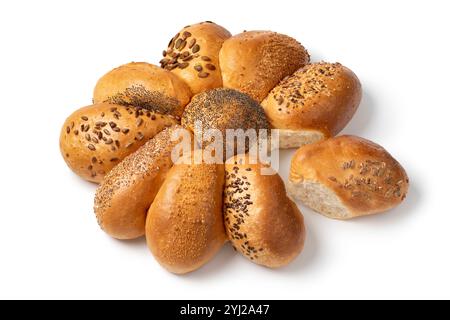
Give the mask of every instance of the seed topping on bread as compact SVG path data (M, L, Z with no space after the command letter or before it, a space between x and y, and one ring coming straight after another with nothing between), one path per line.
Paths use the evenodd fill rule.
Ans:
M251 245L251 239L248 239L247 233L241 231L241 227L247 217L249 217L249 206L253 205L251 193L248 190L251 184L248 180L246 173L252 171L252 169L248 168L243 172L239 172L239 166L234 166L231 172L227 170L225 171L227 184L225 185L224 198L225 196L224 207L224 220L227 233L232 240L237 240L240 245L241 252L247 256L251 260L258 259L258 252L262 252L264 248L257 248ZM233 246L235 250L237 249Z
M328 63L323 62L319 63L308 65L282 80L282 81L271 93L279 106L284 105L286 109L293 108L293 109L304 106L306 100L320 94L330 96L331 92L326 83L325 79L335 77L342 66L340 63ZM282 111L281 107L278 111Z
M177 68L182 69L188 68L190 66L199 73L196 74L200 78L206 78L210 76L210 72L205 72L204 69L214 72L217 68L211 61L210 57L200 54L201 46L197 43L197 39L193 36L191 32L184 30L176 34L170 41L168 45L168 49L162 52L163 58L160 62L161 67L170 71ZM191 61L196 59L195 64ZM208 21L202 23L213 23ZM184 29L191 27L187 26ZM208 62L203 64L202 62Z

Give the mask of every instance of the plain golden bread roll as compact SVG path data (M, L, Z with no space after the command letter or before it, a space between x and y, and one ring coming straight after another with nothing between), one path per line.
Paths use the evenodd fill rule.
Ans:
M288 198L284 184L279 174L265 175L262 164L249 164L249 156L238 155L232 161L228 160L225 166L224 213L225 229L233 247L247 258L255 263L272 268L282 267L286 265L299 255L303 248L306 234L303 217L296 205Z
M94 90L94 95L93 99L94 103L100 103L104 102L128 106L140 107L163 114L168 114L176 116L181 116L185 107L189 102L192 94L186 83L180 79L174 74L158 67L154 65L142 62L133 62L114 69L106 74L98 81Z
M101 182L105 175L124 158L135 151L148 140L152 138L166 127L175 124L176 120L172 117L162 115L139 108L102 103L78 109L67 119L62 128L60 136L60 150L68 166L78 175L84 179L97 183Z
M172 168L149 210L146 225L146 237L149 248L159 263L171 273L182 274L196 270L208 262L221 248L226 241L222 215L222 197L224 178L224 166L220 164L177 164Z
M181 127L176 125L165 129L135 152L126 158L108 173L96 192L94 204L94 210L99 224L106 233L115 238L124 240L137 238L145 234L145 222L147 211L150 206L172 165L171 154L172 150L178 141L172 141L172 134Z
M355 113L361 101L362 95L361 85L356 75L349 69L338 63L326 63L322 62L308 65L286 78L270 92L261 104L273 128L280 129L280 148L287 148L299 147L306 144L316 142L338 134L348 123Z
M219 52L224 41L232 36L226 29L210 21L187 26L180 31L170 40L167 49L163 51L163 59L160 61L161 67L172 72L177 75L187 83L194 95L206 90L222 87L222 78L219 65Z
M192 131L198 136L198 130L195 125L196 121L200 121L202 126L201 129L217 129L221 131L223 137L225 137L226 129L244 129L242 130L253 129L257 130L264 129L269 129L269 124L267 120L263 109L257 102L244 93L231 89L217 88L194 96L191 102L186 108L181 121L182 125ZM203 143L203 148L208 143ZM224 140L224 148L226 142Z
M373 214L385 211L398 205L405 199L409 185L409 180L405 171L399 163L382 147L370 141L354 136L341 136L302 147L297 151L292 160L289 179L288 190L291 195L316 211L328 217L338 219L346 219Z
M303 46L293 38L282 34L268 31L249 31L234 36L224 42L219 56L224 88L237 89L248 94L260 103L266 97L270 90L274 87L284 78L309 63L309 55Z

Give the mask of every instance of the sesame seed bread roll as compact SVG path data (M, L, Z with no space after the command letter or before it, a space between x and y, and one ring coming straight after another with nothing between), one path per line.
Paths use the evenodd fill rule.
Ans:
M265 111L269 121L274 128L280 129L280 148L292 148L319 141L337 135L348 123L355 113L361 101L362 94L361 85L356 75L349 69L338 63L326 63L322 62L308 65L286 78L270 92L261 104Z
M399 163L382 147L372 142L356 136L340 136L300 148L292 158L288 187L289 194L314 210L330 218L339 219L348 219L382 212L390 209L398 205L405 199L409 185L409 180L405 171Z
M140 107L163 114L167 114L175 116L181 116L185 107L190 100L192 95L190 90L186 83L177 77L176 75L151 64L143 62L133 62L121 66L112 70L105 75L98 81L94 90L94 95L93 99L94 103L101 103L103 102L128 106Z
M249 157L244 155L237 155L233 161L228 160L225 166L226 173L224 195L224 216L226 232L234 248L248 259L257 264L272 268L282 267L288 264L303 251L306 233L302 214L295 204L287 196L284 184L279 174L265 175L261 168L268 168L259 163L255 164L249 164Z
M222 209L222 197L224 178L224 164L191 164L187 162L183 164L175 164L169 172L165 181L149 210L146 225L146 237L149 248L159 263L170 272L178 274L184 274L196 270L208 262L221 248L226 241L226 237L223 224Z
M223 42L231 36L228 30L212 22L209 21L187 26L178 32L170 41L167 49L163 51L163 58L160 62L162 68L170 71L178 76L188 84L193 94L196 94L213 88L222 87L222 77L219 65L219 52L222 46Z
M182 127L175 125L162 131L135 152L127 157L108 173L96 192L94 203L94 210L99 224L104 231L112 237L123 240L138 238L145 234L145 221L147 212L166 176L173 163L171 159L171 152L179 140L171 141L172 133Z
M124 158L135 151L148 140L152 138L166 127L175 124L176 120L172 117L162 115L139 108L102 103L79 109L67 118L60 133L60 150L63 157L70 169L82 178L91 182L100 183L106 174Z
M222 134L224 141L224 154L226 150L226 143L225 134L227 129L256 129L258 134L260 129L269 129L270 126L266 118L264 111L260 105L249 96L236 90L230 89L218 88L195 95L186 109L181 120L182 125L194 132L196 137L200 135L195 125L195 121L201 121L203 131L210 129L218 129ZM202 141L202 147L208 146L208 141ZM246 147L246 151L248 151L249 146L247 142Z
M285 77L291 74L308 63L310 58L306 50L301 44L291 37L281 34L269 31L249 31L234 36L225 41L219 54L219 58L223 81L223 87L237 89L249 95L259 103L266 97L270 90L274 87Z

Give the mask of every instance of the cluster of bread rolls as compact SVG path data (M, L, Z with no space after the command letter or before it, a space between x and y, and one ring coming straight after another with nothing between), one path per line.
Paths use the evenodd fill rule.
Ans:
M157 261L170 272L182 274L198 269L212 258L226 242L230 241L234 249L255 263L272 268L281 267L291 262L303 249L306 232L302 214L288 194L328 217L343 219L385 211L400 203L405 198L409 182L405 172L398 162L380 146L361 138L351 136L335 137L353 117L361 100L361 85L354 72L338 63L310 63L310 56L304 47L292 37L269 31L250 31L232 36L226 29L210 21L184 27L171 38L158 66L143 62L125 64L105 74L95 85L92 105L77 110L64 122L60 135L60 150L68 166L83 179L100 184L95 195L94 210L100 227L110 236L124 240L145 236L149 247ZM260 163L251 163L248 154L223 154L224 163L198 163L192 160L209 146L203 142L196 147L196 121L201 121L204 127L223 133L228 129L254 129L279 130L279 148L300 147L292 161L288 192L278 173L262 174L267 165ZM195 150L192 158L176 149L181 138L176 133L187 128L190 151ZM178 155L178 162L172 157Z

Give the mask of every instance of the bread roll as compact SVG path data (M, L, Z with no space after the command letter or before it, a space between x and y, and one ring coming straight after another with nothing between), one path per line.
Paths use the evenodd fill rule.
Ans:
M212 22L208 21L185 27L174 36L170 41L167 49L163 51L163 58L160 62L162 68L172 71L187 83L194 94L218 87L222 87L222 78L219 65L219 52L224 41L232 35L224 28Z
M266 118L264 111L261 106L247 95L232 89L217 88L194 96L191 102L186 108L185 112L181 120L182 125L188 128L194 132L197 138L200 134L195 126L196 121L200 121L202 125L202 130L213 129L218 129L222 134L224 147L234 148L234 143L227 146L225 134L227 129L244 129L242 130L253 129L257 130L264 129L269 129L269 124ZM205 148L209 141L200 141ZM249 145L247 140L245 151L248 151Z
M361 85L356 75L349 69L338 63L322 63L309 64L285 79L273 89L261 104L265 111L269 121L274 128L280 129L280 148L287 148L299 147L306 144L316 142L336 135L344 128L354 115L361 101Z
M338 219L346 219L373 214L385 211L399 205L405 198L408 190L409 182L406 172L398 162L382 147L365 139L353 136L342 136L302 147L297 151L292 160L289 179L288 190L291 195L316 211L328 217Z
M309 55L303 46L294 39L285 35L268 31L249 31L234 36L224 42L219 56L224 88L237 89L248 94L257 101L260 102L266 97L270 90L274 87L285 77L293 73L300 68L306 65L309 61Z
M178 140L172 141L172 133L182 127L175 125L162 131L134 153L127 157L108 174L97 190L94 203L94 210L99 224L106 233L115 238L124 240L137 238L145 234L145 222L147 211L153 201L169 170L172 165L171 153Z
M224 215L226 232L234 248L253 262L271 268L277 268L288 264L302 251L305 239L305 228L302 214L294 203L287 197L284 183L278 174L270 175L264 175L262 171L263 165L259 164L249 164L248 156L238 155L231 163L225 165L226 174L224 196Z
M104 102L128 106L140 107L163 114L169 114L175 116L181 116L185 107L190 100L192 94L186 83L180 79L174 74L153 65L142 62L137 63L133 62L116 68L109 72L100 79L95 87L93 100L95 104Z
M173 117L157 114L143 109L103 103L82 108L73 113L65 122L62 128L60 136L60 150L68 166L78 175L84 179L97 183L101 182L104 176L108 172L124 158L135 151L149 139L153 137L167 126L173 125L176 121Z
M226 241L226 236L224 231L222 215L222 197L224 178L224 167L220 164L204 164L175 164L157 195L148 213L146 227L146 234L148 246L159 263L170 272L180 274L188 273L199 268L209 261L220 249Z

